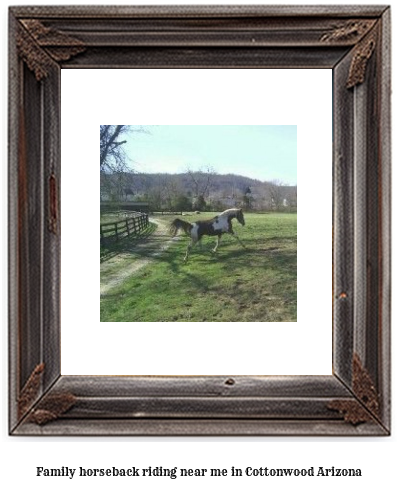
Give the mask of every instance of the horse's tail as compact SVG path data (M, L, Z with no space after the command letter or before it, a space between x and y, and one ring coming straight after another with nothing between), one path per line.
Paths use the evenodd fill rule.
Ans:
M172 236L176 236L176 235L181 228L185 233L189 233L192 227L190 223L177 218L171 223L169 230Z

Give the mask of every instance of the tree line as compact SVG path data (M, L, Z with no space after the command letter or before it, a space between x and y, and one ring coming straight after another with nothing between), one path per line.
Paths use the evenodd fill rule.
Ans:
M287 186L279 182L264 182L233 174L225 175L214 173L210 176L202 171L195 171L197 181L193 182L191 173L170 174L160 173L156 174L132 173L126 173L106 174L101 176L101 202L143 202L148 203L151 210L188 211L194 210L205 211L205 210L220 211L230 207L241 207L247 210L259 211L264 210L296 210L297 192L296 186Z

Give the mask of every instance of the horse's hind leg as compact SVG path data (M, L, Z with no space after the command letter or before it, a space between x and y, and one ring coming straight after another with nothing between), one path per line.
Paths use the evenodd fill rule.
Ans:
M192 248L193 247L194 247L198 240L192 239L191 240L187 247L186 253L184 258L184 262L187 262L189 254Z
M190 242L187 247L185 256L183 261L186 262L187 262L189 254L190 251L192 246L191 243L192 242Z

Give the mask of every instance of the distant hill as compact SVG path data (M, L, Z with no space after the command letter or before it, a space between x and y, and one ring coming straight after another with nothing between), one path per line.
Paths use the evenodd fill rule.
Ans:
M180 205L180 208L186 208L192 205L195 209L199 198L204 199L201 203L215 210L232 206L242 206L259 210L278 209L284 207L296 208L296 186L288 186L281 183L265 182L240 175L195 172L177 174L157 173L153 174L145 173L136 174L132 173L110 174L101 175L101 200L106 201L110 200L148 202L152 204L152 208L165 209Z
M187 173L173 174L162 173L148 174L135 174L131 175L131 182L135 193L142 193L152 187L172 181L188 192L195 193L195 184L192 176ZM210 175L206 173L193 173L195 179L199 179L204 187L209 176L210 182L207 192L235 189L243 191L249 186L262 185L262 181L238 175L230 174L214 174Z

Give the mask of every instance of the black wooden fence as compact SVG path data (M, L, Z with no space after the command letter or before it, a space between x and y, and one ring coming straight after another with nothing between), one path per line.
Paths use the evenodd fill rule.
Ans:
M125 219L110 223L100 225L100 242L101 246L105 246L111 243L115 243L125 238L132 236L137 236L142 231L148 227L149 223L148 214L138 212L134 214L130 213Z

